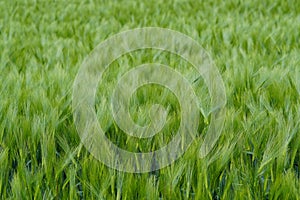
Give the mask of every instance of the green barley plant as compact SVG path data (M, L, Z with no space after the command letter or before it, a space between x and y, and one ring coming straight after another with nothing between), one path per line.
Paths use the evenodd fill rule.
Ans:
M296 0L279 1L237 0L223 1L219 0L197 1L183 0L165 1L161 0L149 1L67 0L63 1L47 0L2 0L0 4L0 181L0 199L9 199L190 199L300 199L300 2ZM200 119L197 137L181 158L164 168L147 173L128 173L111 169L93 157L81 142L74 124L72 102L73 83L80 66L87 55L101 42L119 32L142 27L163 27L182 32L197 41L210 55L221 75L225 85L227 98L225 123L221 136L211 152L202 159L199 155L199 148L211 119L199 111ZM207 89L202 79L196 76L190 65L178 56L156 50L140 50L123 56L111 64L97 90L95 108L99 122L105 128L107 137L116 145L133 152L147 152L158 149L170 141L178 128L180 121L180 106L175 96L165 88L153 84L139 88L132 97L130 103L130 113L135 122L141 125L149 123L148 110L154 103L161 103L168 111L166 127L151 139L139 139L126 135L113 120L109 109L104 100L112 91L117 79L121 74L139 64L154 61L169 65L194 81L192 85L197 96L204 102L203 111L208 109Z

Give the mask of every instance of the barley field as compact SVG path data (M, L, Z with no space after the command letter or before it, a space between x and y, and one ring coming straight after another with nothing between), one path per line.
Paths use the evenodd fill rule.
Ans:
M189 0L157 1L75 0L1 0L0 5L0 183L0 199L156 199L215 199L300 199L300 1L294 0L279 1L237 0L223 1L219 0L195 1ZM169 166L147 173L127 173L110 168L94 158L82 144L74 124L72 102L73 84L77 73L83 61L97 45L116 33L140 27L159 27L171 29L188 35L200 44L211 57L219 71L224 83L227 98L225 120L221 136L211 152L205 157L199 157L199 149L204 135L211 120L209 116L201 115L196 139L183 155ZM114 122L107 106L102 104L103 100L111 91L119 75L138 64L155 61L170 65L188 77L196 78L187 63L176 56L154 50L141 50L120 58L108 69L97 91L96 108L99 121L105 127L106 135L115 144L132 152L145 152L160 148L174 136L174 130L178 129L181 111L175 96L164 88L156 85L147 85L139 89L132 98L130 110L133 119L142 124L148 123L147 112L153 103L159 103L169 109L166 127L152 139L137 139L126 135ZM207 104L205 92L207 92L202 79L192 83L197 95Z

